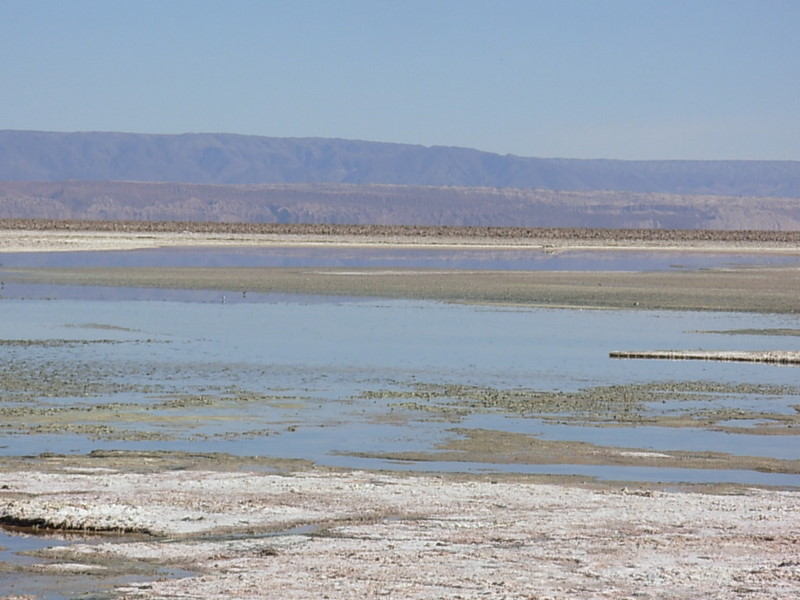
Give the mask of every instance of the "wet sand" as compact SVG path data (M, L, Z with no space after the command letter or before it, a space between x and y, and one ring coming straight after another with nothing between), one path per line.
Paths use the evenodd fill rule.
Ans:
M799 488L783 490L733 486L666 486L638 483L601 485L578 478L460 475L443 476L335 471L303 464L173 454L99 453L93 456L0 458L0 522L46 529L122 531L146 536L101 544L78 544L39 552L56 562L3 567L6 574L71 576L100 584L114 574L137 572L148 581L119 588L113 595L122 598L307 598L311 597L494 598L786 598L800 595ZM150 286L419 298L460 302L601 308L751 311L792 314L799 311L800 272L794 268L760 268L658 273L536 273L344 269L40 269L6 270L4 276L20 280L91 285ZM0 237L5 251L142 247L124 244L168 244L153 234L110 236L101 232L49 239L37 231ZM242 244L238 235L168 234L175 244ZM753 251L798 253L797 244L748 241ZM445 449L454 453L472 453L487 432L471 431L466 442ZM258 239L252 243L345 243L340 239ZM193 576L177 579L160 577L164 564L190 570ZM741 250L740 242L714 242L712 247ZM659 461L653 453L624 460ZM660 242L644 247L679 248L680 244ZM0 586L0 597L12 597L16 590ZM383 243L423 243L406 238ZM586 241L569 240L569 248Z

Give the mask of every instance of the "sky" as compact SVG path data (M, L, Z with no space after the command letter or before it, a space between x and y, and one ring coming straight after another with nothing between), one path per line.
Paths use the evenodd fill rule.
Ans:
M158 133L220 132L282 137L323 137L475 148L501 154L564 158L800 160L800 0L19 0L0 1L0 129Z

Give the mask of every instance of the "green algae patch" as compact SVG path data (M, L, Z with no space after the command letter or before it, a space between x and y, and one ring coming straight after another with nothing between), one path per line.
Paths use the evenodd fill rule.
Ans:
M225 453L213 452L197 452L154 450L96 450L83 454L67 454L45 453L35 456L0 456L0 472L12 472L33 469L39 471L57 473L83 473L88 475L119 472L126 473L156 473L172 471L197 470L204 471L245 471L286 473L309 470L314 466L310 461L291 458L276 458L256 456L237 456ZM317 470L325 471L324 467L313 467Z
M800 396L800 389L793 386L750 384L732 384L698 381L674 382L597 386L572 392L523 389L504 389L453 384L415 384L405 389L376 390L364 393L361 398L390 400L393 407L456 422L468 415L485 412L538 419L555 424L613 427L648 425L664 427L689 427L731 432L770 435L800 435L800 410L786 413L740 407L745 399L756 399L746 404L751 405L775 397Z
M472 463L544 465L610 465L640 467L706 469L743 469L774 473L800 474L800 460L785 460L763 457L742 456L719 452L659 451L598 445L586 442L542 440L535 436L522 433L476 428L454 428L450 438L439 444L436 451L428 452L366 453L351 453L355 456L402 461L424 462L443 461Z

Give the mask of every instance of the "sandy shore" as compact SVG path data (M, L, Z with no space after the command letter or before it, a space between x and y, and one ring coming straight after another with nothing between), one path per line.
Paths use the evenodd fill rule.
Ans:
M37 572L110 574L135 565L139 573L167 565L190 570L194 576L126 585L116 591L120 598L476 598L788 598L800 595L799 493L744 488L731 494L634 488L601 489L577 485L552 485L524 480L399 475L383 473L305 471L279 474L193 470L142 473L85 467L60 471L5 472L0 514L4 520L52 527L148 532L149 539L54 548L42 553L58 562L31 567Z

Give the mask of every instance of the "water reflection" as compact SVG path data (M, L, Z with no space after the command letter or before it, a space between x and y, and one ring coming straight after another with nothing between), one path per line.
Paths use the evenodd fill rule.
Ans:
M727 253L670 251L654 252L631 250L567 250L555 252L541 249L521 249L397 248L308 246L304 247L190 247L117 251L8 253L0 255L0 262L7 267L303 267L359 267L460 269L479 270L528 270L579 271L600 270L615 271L690 270L740 266L800 266L800 256L762 253Z

